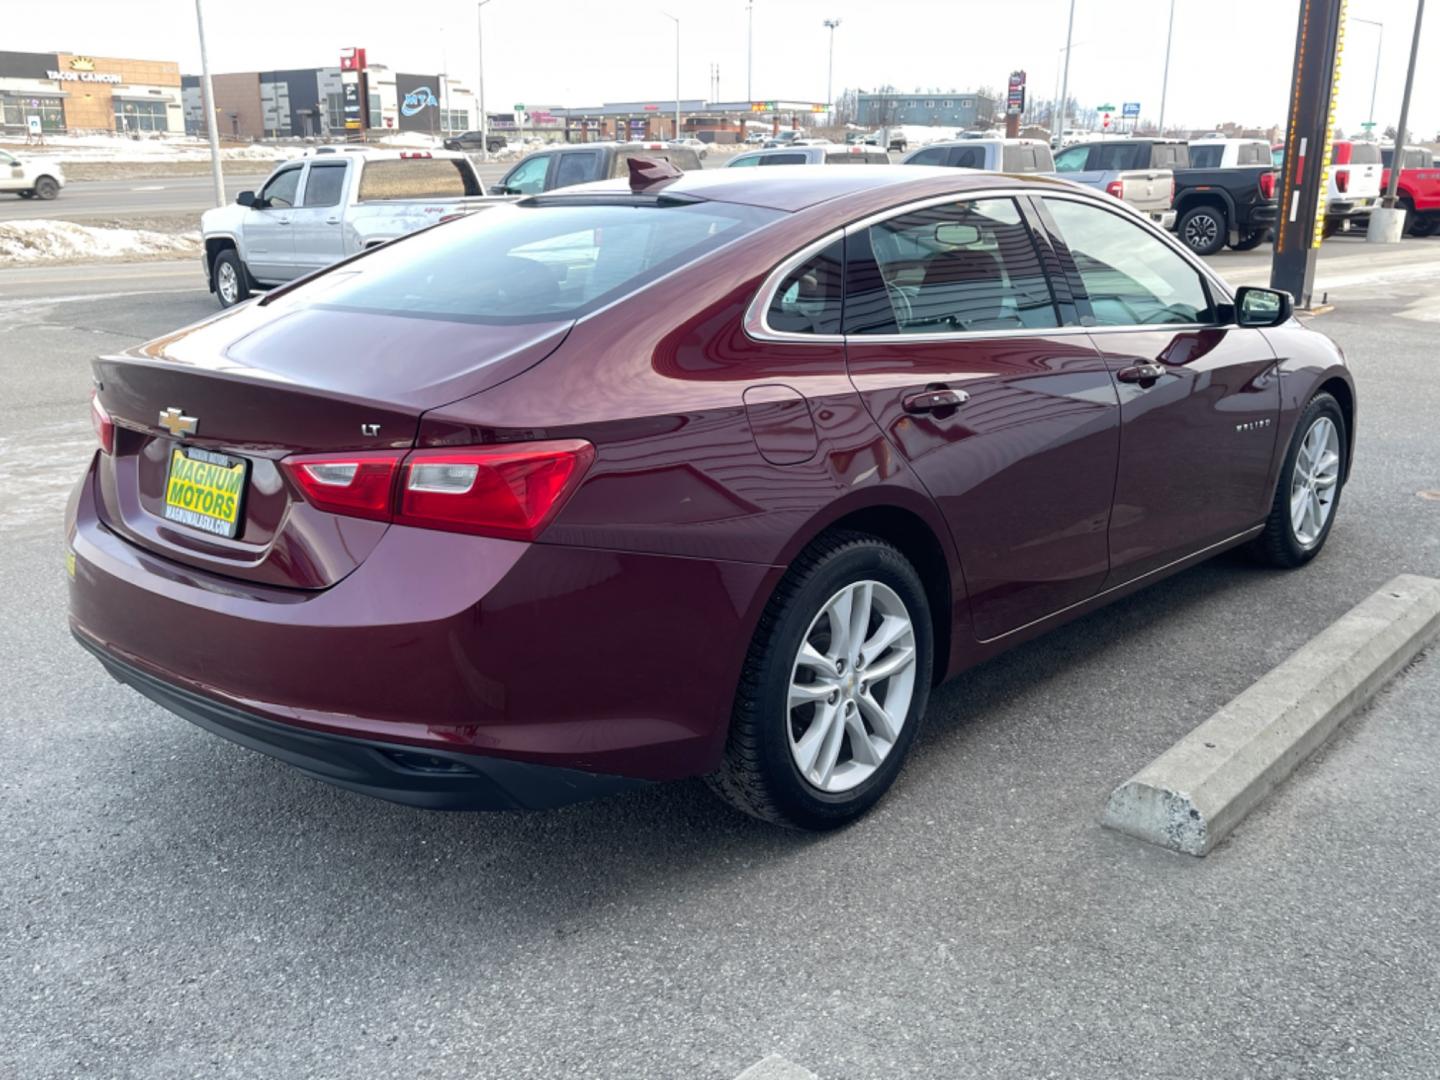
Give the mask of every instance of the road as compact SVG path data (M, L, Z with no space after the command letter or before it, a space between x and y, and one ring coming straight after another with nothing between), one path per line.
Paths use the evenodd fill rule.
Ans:
M0 1076L425 1077L727 1080L772 1052L832 1080L879 1078L1347 1077L1367 1080L1440 1076L1440 841L1428 800L1440 784L1440 655L1422 658L1204 862L1158 851L1101 830L1098 816L1110 789L1397 571L1440 574L1440 503L1416 496L1440 488L1433 319L1440 308L1440 246L1414 246L1401 261L1329 244L1321 272L1337 308L1312 323L1344 345L1361 390L1357 461L1327 551L1305 571L1282 574L1227 557L1199 567L1012 652L934 693L928 728L895 792L856 827L824 838L779 832L725 811L697 782L669 785L542 815L445 816L395 807L336 790L198 730L107 679L66 633L61 502L92 447L85 407L90 356L138 342L216 310L189 263L0 272L0 705ZM1256 273L1252 257L1219 258L1236 275Z

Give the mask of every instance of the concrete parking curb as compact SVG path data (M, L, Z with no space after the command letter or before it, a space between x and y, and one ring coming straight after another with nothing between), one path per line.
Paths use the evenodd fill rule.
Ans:
M1277 785L1392 676L1440 634L1440 579L1401 574L1351 610L1110 794L1102 824L1148 842L1195 856L1205 856Z

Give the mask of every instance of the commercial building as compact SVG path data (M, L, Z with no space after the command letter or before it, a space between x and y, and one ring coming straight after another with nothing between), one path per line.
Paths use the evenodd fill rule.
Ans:
M216 74L212 76L221 134L241 138L323 137L343 135L346 129L341 68L327 67ZM416 74L391 71L387 66L372 63L366 67L368 127L374 130L412 131L440 135L474 128L479 117L473 92L442 74ZM204 134L206 129L200 76L183 76L185 129L193 134Z
M628 141L676 137L675 115L677 107L675 100L659 98L646 101L615 102L581 108L551 108L545 115L559 120L553 126L562 128L565 140L571 142L609 140ZM708 142L732 142L743 139L746 122L762 122L776 130L798 126L826 110L823 103L782 99L762 101L710 102L699 99L682 99L677 103L680 114L680 135L699 137Z
M996 122L1000 114L997 101L983 94L953 91L946 92L879 92L875 93L859 92L857 96L857 124L868 127L893 126L897 125L948 126L960 128L988 128Z
M80 55L72 53L36 53L0 51L0 132L11 137L27 135L34 119L43 133L112 131L122 133L184 132L180 70L174 62Z

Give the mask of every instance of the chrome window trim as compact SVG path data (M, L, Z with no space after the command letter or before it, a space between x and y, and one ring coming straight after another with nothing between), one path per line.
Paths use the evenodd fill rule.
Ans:
M837 229L786 257L768 274L748 306L743 321L744 332L753 341L792 344L843 344L851 340L860 343L887 344L975 341L1026 336L1036 337L1098 332L1123 333L1206 329L1226 324L1189 322L1114 326L1085 325L915 334L811 334L773 330L768 324L767 313L780 284L792 270L840 238L889 219L947 203L1000 197L1013 198L1058 198L1093 206L1139 225L1175 252L1218 291L1217 301L1234 302L1229 286L1196 256L1134 208L1107 195L1103 199L1078 185L1074 191L1027 187L1000 187L979 189L929 196L879 211Z

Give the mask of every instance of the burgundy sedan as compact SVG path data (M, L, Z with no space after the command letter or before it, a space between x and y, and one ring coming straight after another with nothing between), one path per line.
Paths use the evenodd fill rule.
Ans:
M861 815L893 784L923 719L930 688L1017 643L1242 543L1273 565L1300 567L1325 545L1351 461L1356 393L1338 348L1294 320L1288 296L1260 288L1233 291L1201 262L1117 201L1055 180L910 167L726 170L568 188L435 226L93 366L98 448L68 507L73 633L116 677L198 725L352 790L430 808L543 808L647 782L701 776L741 810L795 827L830 828Z

